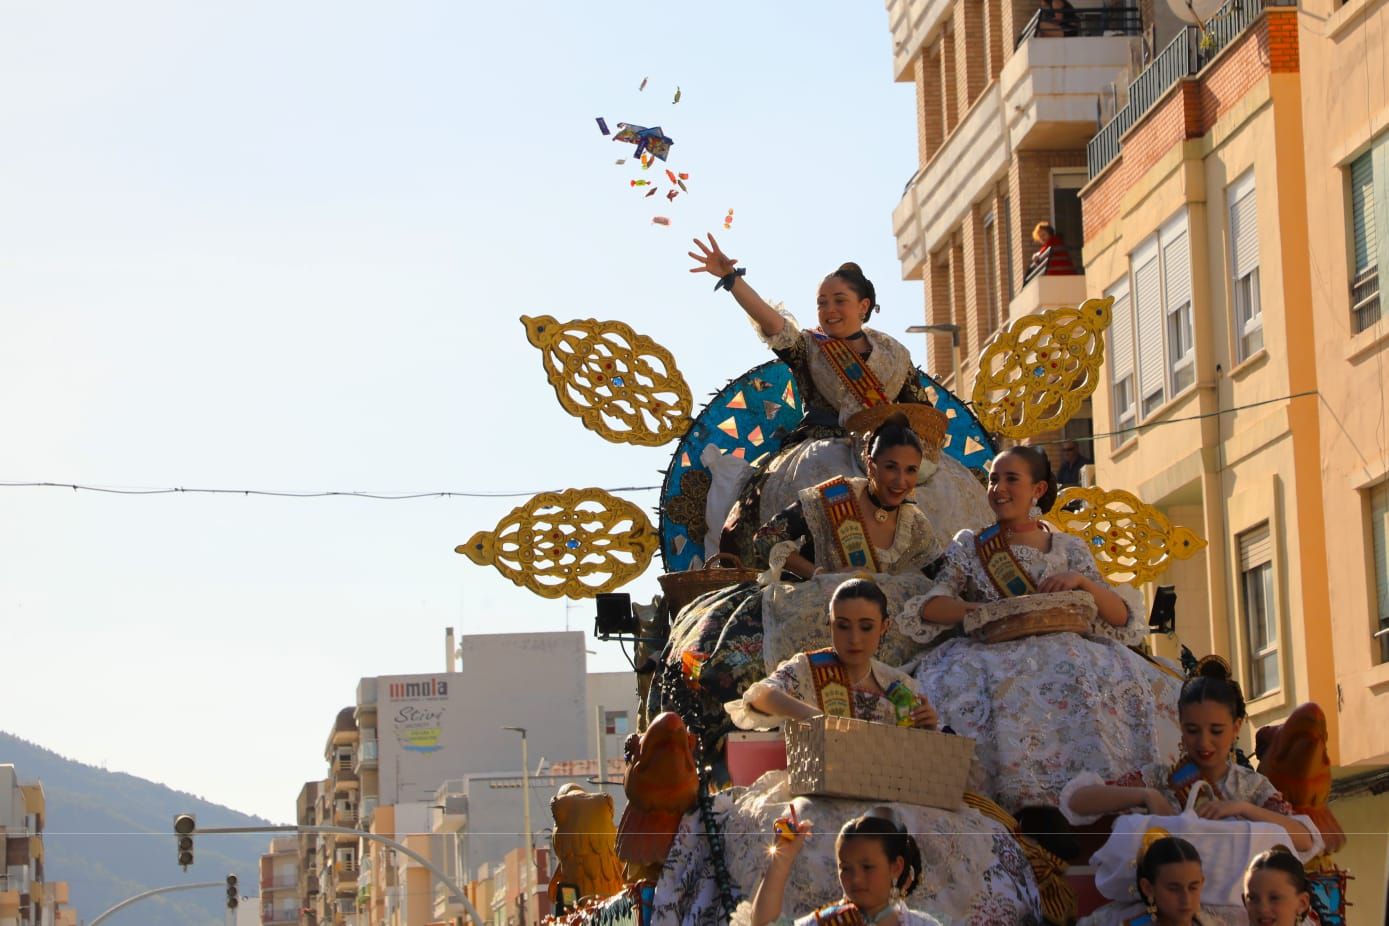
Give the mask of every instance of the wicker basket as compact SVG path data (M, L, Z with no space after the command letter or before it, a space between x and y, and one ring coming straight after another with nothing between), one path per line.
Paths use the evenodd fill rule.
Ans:
M965 618L964 629L973 639L985 643L999 643L1031 636L1062 632L1088 633L1098 612L1094 599L1088 592L1075 590L1063 592L1041 593L1010 598L984 604L970 612Z
M658 577L671 615L677 614L696 598L709 592L756 579L761 574L758 569L744 568L740 558L733 554L720 553L708 561L703 568L664 574ZM723 563L731 563L727 568L718 568Z
M932 406L918 403L882 403L855 413L844 425L851 432L864 433L873 431L892 414L899 413L906 415L912 429L923 441L923 456L933 462L938 463L949 421L946 415Z
M785 724L789 782L791 795L820 795L878 801L901 802L954 810L960 807L975 746L973 738L846 718L821 715L806 721L789 721Z

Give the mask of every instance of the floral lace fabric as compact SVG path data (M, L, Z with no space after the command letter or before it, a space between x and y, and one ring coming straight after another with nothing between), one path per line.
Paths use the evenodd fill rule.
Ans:
M1125 926L1147 912L1143 903L1112 902L1099 908L1077 921L1076 926ZM1243 908L1239 909L1202 905L1200 914L1193 920L1194 926L1246 926L1248 920Z
M1080 788L1094 785L1107 784L1123 787L1143 787L1158 790L1176 806L1181 807L1181 800L1170 785L1171 763L1165 764L1152 763L1107 780L1092 772L1083 772L1066 785L1062 792L1059 808L1073 825L1087 825L1097 822L1101 815L1083 815L1070 810L1070 798ZM1295 816L1294 808L1264 775L1231 762L1222 781L1212 787L1217 799L1243 801L1286 816ZM1309 818L1296 816L1305 825L1315 829Z
M770 688L775 688L809 704L817 704L817 697L808 656L803 652L783 662L765 679L750 686L740 699L727 703L725 708L736 725L741 729L753 729L778 725L780 718L763 713L752 706L752 702L763 692ZM859 719L888 724L896 724L896 708L886 697L868 689L853 687L851 693L854 704L854 716ZM900 681L914 691L918 690L914 678L874 659L871 663L871 671L878 686L885 691L894 681Z
M1180 741L1176 705L1181 679L1124 646L1120 639L1140 640L1141 612L1126 597L1130 620L1114 634L1055 633L988 645L957 635L923 654L910 669L940 715L942 723L976 740L976 759L984 777L970 779L981 784L986 794L1011 812L1033 805L1056 805L1066 784L1082 773L1095 772L1103 780L1114 779L1136 767L1175 760ZM996 600L998 596L976 555L972 530L958 534L931 591L907 603L899 620L904 633L915 636L933 631L933 626L919 618L920 604L936 595L952 595L975 601ZM1082 541L1067 534L1054 534L1048 553L1014 545L1013 552L1035 582L1058 571L1074 570L1098 580L1098 572Z
M893 807L901 823L915 836L923 857L923 883L907 898L910 906L956 926L1041 925L1040 902L1030 867L1015 839L1001 825L970 808L955 812L899 803ZM751 899L764 872L774 819L784 814L791 797L785 772L768 772L749 788L732 788L715 798L715 817L721 828L726 864L741 903L732 922L747 924ZM659 926L709 926L725 921L717 909L717 890L698 812L683 819L656 888L653 922ZM797 859L786 887L783 910L811 911L841 898L833 836L846 821L877 806L874 802L811 797L799 799L802 819L813 821L819 837L809 840Z

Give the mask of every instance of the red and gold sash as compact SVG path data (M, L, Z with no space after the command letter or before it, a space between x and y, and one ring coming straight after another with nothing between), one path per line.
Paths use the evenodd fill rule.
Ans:
M1006 534L996 522L976 536L976 549L984 570L1000 595L1006 598L1036 593L1036 586L1010 549Z
M875 573L880 572L873 548L861 519L853 488L843 477L837 477L814 487L830 527L831 533L842 563L852 569Z
M855 718L852 690L846 670L832 648L824 648L806 653L812 671L812 683L815 687L818 705L827 716Z
M882 383L848 342L832 338L818 332L811 332L813 340L845 386L863 407L867 408L891 401Z

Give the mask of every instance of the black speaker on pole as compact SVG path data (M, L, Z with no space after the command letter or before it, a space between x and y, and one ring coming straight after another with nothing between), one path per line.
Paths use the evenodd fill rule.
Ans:
M601 593L596 596L595 636L602 640L617 635L637 635L638 623L632 609L630 594L620 593Z

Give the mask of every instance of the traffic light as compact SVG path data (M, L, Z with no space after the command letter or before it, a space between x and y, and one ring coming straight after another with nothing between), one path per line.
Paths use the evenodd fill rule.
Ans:
M238 878L233 874L229 874L226 878L226 895L227 899L226 904L228 909L236 909L239 903Z
M173 826L176 839L177 863L185 870L194 863L194 834L196 827L195 817L190 814L180 814L175 817Z

